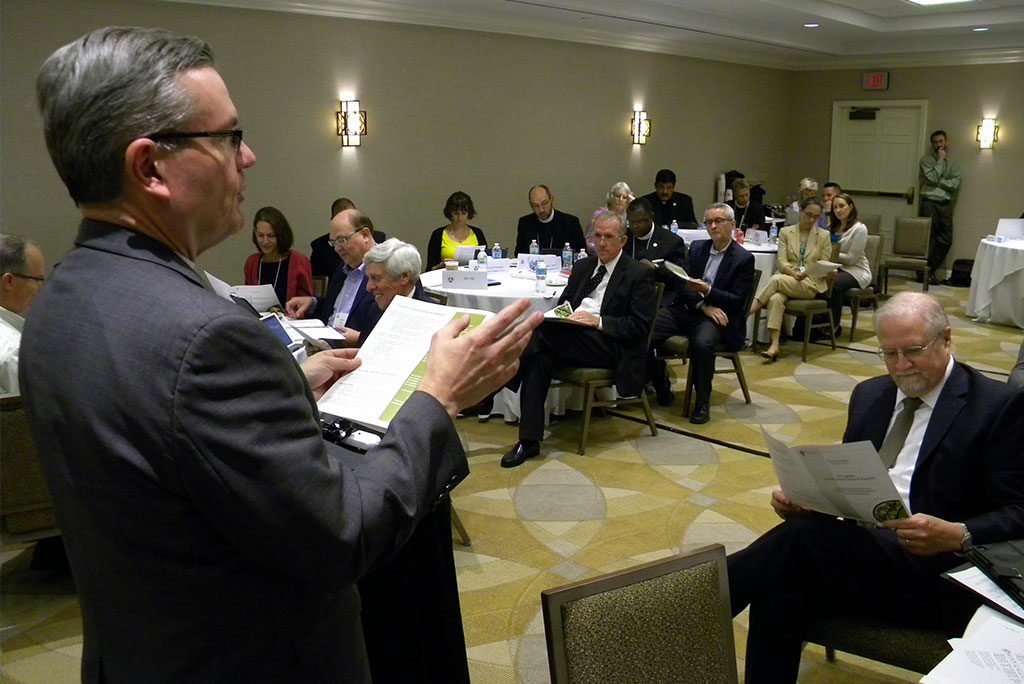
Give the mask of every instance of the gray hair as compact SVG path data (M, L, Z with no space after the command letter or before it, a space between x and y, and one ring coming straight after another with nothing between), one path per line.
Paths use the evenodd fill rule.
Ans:
M705 212L705 216L708 211L714 209L722 210L724 213L726 218L730 220L735 220L735 213L732 207L725 203L717 202L708 206Z
M104 27L85 35L55 51L43 64L36 82L37 103L41 113L47 147L56 169L76 204L109 203L121 195L125 149L133 140L149 135L178 131L195 113L195 104L178 82L184 72L213 65L213 55L208 45L199 38L176 35L161 29L130 27Z
M947 315L938 300L930 294L919 292L900 292L891 297L878 308L874 315L874 327L877 332L885 319L894 316L898 317L915 316L920 317L925 323L925 334L930 338L938 337L950 325Z
M798 204L800 211L805 210L809 205L813 204L818 205L824 212L824 204L822 200L816 197L812 197L804 200L801 200Z
M26 246L31 243L24 237L20 235L7 233L0 233L0 274L7 273L23 273L27 267Z
M626 215L622 212L616 212L609 210L598 215L595 219L595 227L598 223L610 220L614 220L618 222L619 232L620 236L626 236Z
M421 257L417 249L412 245L395 238L390 238L376 245L365 254L363 260L364 264L377 263L383 264L385 271L393 278L399 278L407 274L410 278L410 284L418 281L422 265Z
M819 184L814 178L806 177L801 179L799 183L799 189L801 192L805 190L812 191L817 193L819 189Z
M615 195L625 193L628 197L632 198L633 194L627 183L621 181L616 183L611 187L606 196L606 203L610 203L615 199Z

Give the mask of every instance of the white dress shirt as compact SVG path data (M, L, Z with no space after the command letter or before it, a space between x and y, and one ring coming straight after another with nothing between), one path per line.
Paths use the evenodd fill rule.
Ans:
M583 299L576 310L590 313L599 319L598 330L602 329L600 318L601 306L605 292L614 270L621 257L622 253L621 250L617 256L605 264L606 273L604 277L592 293ZM601 262L598 259L598 265L595 265L594 269L588 277L588 281L595 274Z
M915 412L913 422L893 467L889 470L889 474L908 511L913 515L914 511L910 507L910 485L920 450L932 411L953 368L954 361L951 355L943 378L931 391L920 397L922 403ZM886 432L891 430L898 414L903 409L902 402L907 396L897 388L895 407Z

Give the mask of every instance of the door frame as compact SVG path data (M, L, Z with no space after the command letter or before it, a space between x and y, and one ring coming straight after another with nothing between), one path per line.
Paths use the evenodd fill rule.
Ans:
M928 111L928 100L924 99L902 100L875 100L841 100L833 101L830 135L829 175L833 178L835 169L833 167L834 162L838 157L840 140L836 134L839 128L841 111L845 108L861 107L890 108L918 108L919 129L922 133L927 131ZM918 151L918 157L925 152L923 141ZM915 177L914 184L918 181Z

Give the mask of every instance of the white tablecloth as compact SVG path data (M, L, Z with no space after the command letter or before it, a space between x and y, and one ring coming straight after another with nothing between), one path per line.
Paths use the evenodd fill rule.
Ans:
M764 288L770 278L777 270L777 244L764 244L744 243L743 247L753 254L755 261L755 268L762 272L759 281L754 284L754 292L755 296ZM766 344L768 340L767 327L767 316L762 316L758 339ZM753 326L754 316L749 316L747 322L747 339L751 340L753 336Z
M564 287L548 287L544 294L536 293L534 279L513 277L512 272L490 273L488 279L497 280L501 284L483 289L449 289L441 287L442 269L421 274L420 279L424 288L431 293L448 295L448 304L452 306L473 308L496 312L521 298L525 297L531 300L530 311L547 311L555 306Z
M1024 328L1024 240L1012 240L1000 243L984 238L979 244L972 273L972 281L965 313L982 321Z

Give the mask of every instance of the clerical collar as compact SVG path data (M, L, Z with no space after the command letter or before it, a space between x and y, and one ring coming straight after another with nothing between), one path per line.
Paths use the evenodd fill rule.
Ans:
M549 223L554 220L555 211L556 210L552 209L551 213L547 219L540 219L538 216L538 221L545 224Z

